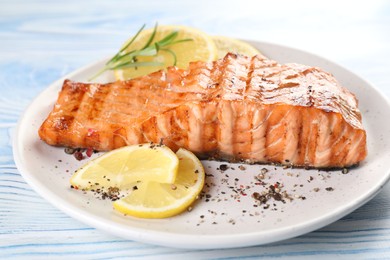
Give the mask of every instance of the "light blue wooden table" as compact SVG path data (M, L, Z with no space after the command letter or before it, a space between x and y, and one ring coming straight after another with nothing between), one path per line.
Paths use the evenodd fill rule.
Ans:
M0 258L47 259L100 259L104 258L177 259L255 258L318 259L342 258L351 259L390 259L390 184L370 202L346 217L320 230L292 239L268 245L248 248L220 250L187 250L167 248L130 241L109 235L72 219L47 202L28 186L16 168L12 155L11 139L18 119L28 104L54 80L82 66L111 55L133 33L145 22L151 27L157 20L160 24L183 24L196 27L209 33L277 43L309 51L337 62L366 79L390 98L390 1L229 1L108 1L55 1L1 0L0 5Z

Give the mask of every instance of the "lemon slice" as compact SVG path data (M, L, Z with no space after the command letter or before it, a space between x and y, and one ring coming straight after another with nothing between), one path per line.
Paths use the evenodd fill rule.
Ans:
M190 61L203 61L207 62L215 59L217 55L217 50L214 42L210 36L199 30L185 26L159 25L154 38L153 43L162 39L171 33L177 31L179 36L174 40L192 39L191 41L181 42L168 47L170 51L175 53L177 60L176 66L180 68L186 69ZM137 62L157 62L162 63L165 65L157 66L143 66L132 68L118 69L114 71L115 77L118 80L125 80L145 75L158 70L174 65L174 59L172 55L169 51L160 50L156 56L149 57L143 56L137 56ZM152 34L154 27L143 31L138 35L133 43L128 47L127 51L137 50L142 49ZM129 40L122 46L124 46L131 40Z
M251 57L255 55L260 54L259 50L258 50L251 45L243 41L236 39L228 37L222 36L214 36L212 37L216 45L218 50L218 55L217 53L218 59L222 58L229 52L233 52L237 53Z
M88 189L98 187L102 189L106 189L110 187L115 187L121 189L128 189L133 187L134 183L141 181L145 182L150 181L156 181L162 183L174 183L176 176L179 163L177 156L173 151L164 145L150 144L142 144L123 147L106 153L83 166L75 172L70 181L73 186L79 189Z
M179 167L177 176L174 184L165 184L152 181L153 182L143 182L137 185L137 189L133 191L126 197L114 202L114 208L124 214L142 218L164 218L176 215L186 210L196 199L203 187L205 179L205 173L202 164L194 154L187 150L183 149L179 149L176 154L179 159Z

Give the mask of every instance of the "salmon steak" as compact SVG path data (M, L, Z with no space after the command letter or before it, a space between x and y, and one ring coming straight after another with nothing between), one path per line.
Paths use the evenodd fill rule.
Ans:
M229 53L222 59L212 62L192 62L187 70L172 67L130 80L105 84L81 83L65 80L53 109L39 129L39 137L49 145L77 148L90 148L100 151L106 151L128 145L150 142L158 143L162 142L174 150L181 147L190 150L201 158L211 158L236 162L241 161L249 163L273 163L298 167L331 168L349 167L356 165L366 157L366 133L363 128L361 115L355 95L345 88L330 74L319 68L294 63L280 64L261 55L250 57Z

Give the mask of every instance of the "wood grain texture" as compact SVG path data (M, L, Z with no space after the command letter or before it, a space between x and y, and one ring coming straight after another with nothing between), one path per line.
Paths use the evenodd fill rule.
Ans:
M223 250L184 250L148 245L115 237L89 227L71 218L52 206L31 189L21 176L14 164L11 141L14 129L21 114L32 99L52 82L75 69L114 53L124 40L144 23L151 26L157 21L161 24L184 24L196 27L209 33L270 42L293 46L331 59L350 69L369 81L389 97L390 39L390 3L385 1L328 1L320 3L309 1L292 2L288 1L241 1L237 3L222 1L164 1L112 2L100 0L96 1L38 1L17 0L13 1L0 1L0 259L10 258L31 259L121 259L129 258L150 259L245 259L272 258L295 259L352 259L390 259L390 188L389 184L370 202L342 219L320 230L292 239L264 246Z

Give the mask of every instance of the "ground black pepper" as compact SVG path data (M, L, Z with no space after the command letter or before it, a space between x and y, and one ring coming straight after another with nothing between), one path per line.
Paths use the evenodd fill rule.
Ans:
M226 171L228 169L228 165L226 164L221 164L219 167L220 170L222 171Z

